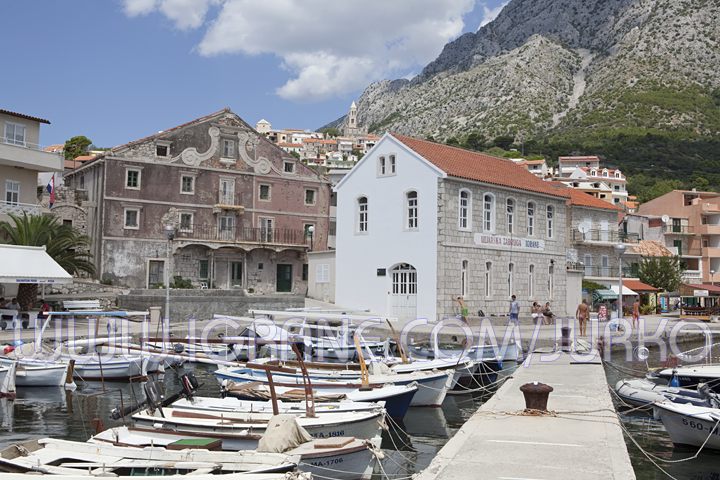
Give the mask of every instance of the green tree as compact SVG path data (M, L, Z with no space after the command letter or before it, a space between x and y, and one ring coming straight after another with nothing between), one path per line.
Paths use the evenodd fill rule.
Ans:
M323 133L326 137L331 138L335 138L340 136L341 132L337 128L331 127L327 127L329 128L324 128L319 130L319 133Z
M486 138L477 132L471 132L467 137L463 145L465 148L477 151L482 151L485 147L487 142Z
M504 150L509 150L513 144L515 140L513 136L506 135L496 137L492 142L492 145L503 149Z
M88 251L90 243L88 237L81 234L73 226L61 224L57 217L45 215L29 215L25 213L21 216L10 214L11 221L0 221L0 236L4 237L6 242L13 245L36 246L46 246L46 251L64 270L73 275L84 272L93 275L95 271L92 256ZM20 284L17 297L20 305L25 309L31 306L37 301L38 284Z
M64 149L64 158L67 160L72 160L79 156L86 154L90 145L92 145L92 141L84 136L74 136L65 142Z
M643 258L639 266L639 270L638 274L640 281L666 291L676 291L681 283L681 269L679 257L676 256L672 257L651 257Z

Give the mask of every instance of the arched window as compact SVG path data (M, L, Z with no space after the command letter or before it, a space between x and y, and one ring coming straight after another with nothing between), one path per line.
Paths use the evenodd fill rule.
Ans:
M465 299L468 294L468 261L464 259L461 263L461 294Z
M491 282L492 262L486 262L485 277L485 296L490 298L491 294Z
M368 201L367 197L363 196L358 199L357 204L357 232L363 233L368 232Z
M416 191L411 191L406 193L406 201L407 221L406 225L409 230L418 230L418 195Z
M535 212L536 206L534 202L528 202L527 207L527 232L528 236L534 236L535 218Z
M608 177L608 171L609 170L605 169L603 171L603 177Z
M513 263L509 263L508 268L508 296L510 296L513 294L514 286L514 265Z
M552 205L548 205L547 208L546 221L547 219L547 238L553 238L554 232L554 208Z
M381 155L378 159L377 172L379 176L383 176L386 175L387 171L386 157Z
M534 297L535 279L535 269L534 265L530 264L529 267L528 288L528 294L531 299Z
M471 198L472 200L471 191L463 189L459 193L459 210L458 225L459 229L464 230L471 230Z
M507 199L506 204L507 229L509 234L514 233L514 224L515 202L513 199Z
M593 168L590 172L590 176L597 176L597 171L594 169Z
M487 232L493 232L495 228L494 229L495 213L495 197L491 194L485 194L483 198L483 230Z
M621 172L618 170L616 170L614 174L615 178L621 178Z

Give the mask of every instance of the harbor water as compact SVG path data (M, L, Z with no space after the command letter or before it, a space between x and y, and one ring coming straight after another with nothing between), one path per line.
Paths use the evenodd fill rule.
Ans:
M68 394L62 388L20 388L16 401L0 400L0 448L34 438L49 437L85 441L95 432L97 418L104 428L131 423L129 419L114 421L110 418L111 410L121 405L129 405L145 398L142 385L114 382L92 382L80 383L77 391ZM382 471L392 479L408 476L425 468L439 450L488 397L483 391L462 395L448 395L442 408L411 408L401 423L390 421L389 430L384 433L382 446L386 456L382 463ZM643 450L663 459L676 461L694 455L696 449L679 450L673 447L661 423L653 419L650 413L634 412L626 415L620 411L620 417L624 425ZM671 464L659 463L669 474L678 479L697 480L720 480L720 453L708 451L701 453L697 459ZM175 370L170 369L158 380L169 394L179 390L179 376L192 370L201 384L198 395L218 397L219 387L210 367L204 366L188 366ZM669 478L650 462L638 447L625 437L637 478L641 480L657 480ZM643 370L646 363L638 361L626 362L624 352L613 353L613 362L627 368ZM609 384L613 385L626 376L609 367L605 369ZM660 365L655 352L651 352L650 365Z

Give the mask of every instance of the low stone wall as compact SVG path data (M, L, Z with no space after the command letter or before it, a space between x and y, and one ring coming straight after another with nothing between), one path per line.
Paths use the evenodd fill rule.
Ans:
M172 320L183 320L190 317L194 317L199 320L204 320L212 318L213 314L224 314L238 316L246 315L250 309L284 310L284 309L304 307L304 295L283 294L263 295L249 295L240 290L225 290L175 289L170 291L170 311ZM165 307L165 290L157 289L133 289L128 294L118 295L118 307L127 310L145 310L152 306Z

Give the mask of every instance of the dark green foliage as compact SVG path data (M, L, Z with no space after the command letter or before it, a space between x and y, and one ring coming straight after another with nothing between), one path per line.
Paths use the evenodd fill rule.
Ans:
M516 139L512 136L505 135L503 136L499 136L492 140L492 145L503 149L504 150L509 150L514 143Z
M599 284L598 283L583 279L582 284L582 289L587 291L591 293L598 290L604 290L608 288L603 285Z
M74 136L65 142L64 149L64 158L67 160L72 160L79 156L87 154L88 148L93 144L91 140L84 136Z
M666 291L677 291L681 282L681 271L680 262L678 257L650 257L648 258L643 258L639 267L639 277L640 281Z
M327 127L329 128L324 128L319 130L319 132L325 134L326 137L331 138L335 138L340 136L341 134L339 129L332 127Z
M181 276L177 275L173 277L173 281L171 282L170 287L176 289L189 289L193 288L192 281L189 279L185 279Z

